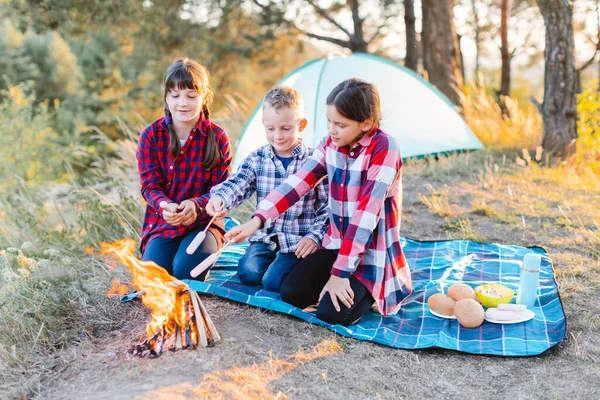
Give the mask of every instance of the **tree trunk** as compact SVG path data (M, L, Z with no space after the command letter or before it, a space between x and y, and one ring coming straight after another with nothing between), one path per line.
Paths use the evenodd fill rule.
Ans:
M457 33L457 40L459 56L461 72L461 76L462 76L464 81L465 74L464 63L464 55L462 49L462 35L461 35Z
M546 32L544 56L545 62L544 99L542 106L543 127L544 129L542 146L545 153L564 161L575 152L575 143L578 136L577 129L577 110L576 106L577 76L574 53L574 37L572 21L572 10L568 0L536 0L544 19Z
M452 0L422 0L423 27L422 32L423 54L423 64L431 83L441 91L456 105L460 105L460 98L458 92L462 88L463 82L458 42L453 22Z
M359 13L359 0L348 0L348 3L351 9L354 31L350 41L351 45L350 49L353 53L358 52L368 52L368 44L364 38L363 25L364 20L360 18Z
M473 21L475 36L474 40L476 49L475 60L475 67L474 74L475 80L477 83L480 67L480 45L481 45L479 20L476 8L476 4L475 0L471 0L472 11L473 15Z
M414 9L414 0L404 0L404 6L405 16L404 16L406 31L406 49L405 66L413 71L417 72L418 66L418 61L419 53L417 37L415 25L416 19Z
M508 38L508 21L510 14L511 4L511 0L502 0L501 5L501 26L500 30L501 36L501 57L502 61L501 78L501 84L500 89L498 92L499 97L502 96L510 96L511 77L510 62L511 64L512 55L509 49Z

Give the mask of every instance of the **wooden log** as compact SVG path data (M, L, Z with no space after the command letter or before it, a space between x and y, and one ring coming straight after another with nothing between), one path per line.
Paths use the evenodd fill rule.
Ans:
M201 301L198 295L195 291L192 291L193 295L197 298L197 301L200 307L201 312L205 321L206 326L209 330L213 338L214 343L215 343L221 340L221 338L207 311Z
M196 322L196 327L198 338L198 344L204 347L208 347L208 340L206 332L206 329L201 311L199 304L199 299L196 294L196 292L189 290L190 296L193 305L194 313L194 318Z
M174 350L178 350L182 349L181 333L181 329L179 325L175 322L175 330L172 335L175 335L174 346L173 344ZM176 308L182 306L184 301L184 294L181 290L176 293L175 306Z
M174 333L175 337L175 350L179 350L182 349L182 341L181 337L182 335L182 331L178 324Z

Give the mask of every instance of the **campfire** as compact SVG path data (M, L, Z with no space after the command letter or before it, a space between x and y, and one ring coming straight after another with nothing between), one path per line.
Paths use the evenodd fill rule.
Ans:
M146 328L146 337L141 339L132 350L132 354L144 357L158 357L166 350L174 350L190 348L194 349L199 345L204 347L211 346L221 338L196 292L191 290L187 285L168 274L165 269L152 262L141 261L134 256L135 248L135 241L131 239L122 239L112 244L106 243L101 243L101 254L114 257L114 260L126 266L132 275L131 285L141 294L141 302L151 310L151 319ZM121 285L116 279L110 292L122 294L126 291L127 285Z

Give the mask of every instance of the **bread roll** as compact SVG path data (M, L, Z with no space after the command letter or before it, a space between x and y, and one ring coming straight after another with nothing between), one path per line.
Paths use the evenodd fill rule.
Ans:
M446 295L441 293L437 293L433 295L428 298L428 304L431 310L440 314L447 315L454 315L454 310L456 302L453 299Z
M477 297L475 291L469 286L465 284L461 283L457 283L450 286L448 290L448 295L457 301L464 299L472 299L477 301Z
M485 313L482 306L476 301L472 299L464 299L457 302L454 309L454 313L459 323L463 326L467 328L474 328L479 326L483 323L484 319Z

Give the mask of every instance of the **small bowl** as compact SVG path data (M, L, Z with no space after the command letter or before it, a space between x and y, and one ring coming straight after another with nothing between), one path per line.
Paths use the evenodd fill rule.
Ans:
M504 304L509 303L512 299L514 295L514 291L511 289L501 284L495 283L489 283L475 287L475 293L481 304L487 308L497 308L499 304ZM497 291L501 295L497 297L488 295L482 292L490 289Z

